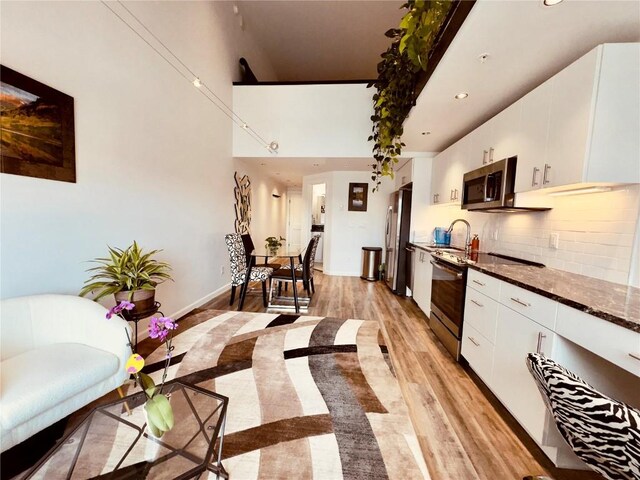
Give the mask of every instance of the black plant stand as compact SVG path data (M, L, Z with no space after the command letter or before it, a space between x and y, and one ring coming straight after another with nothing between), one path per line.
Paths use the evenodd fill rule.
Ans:
M134 339L135 345L131 345L134 352L137 352L138 338L138 322L143 319L147 318L159 312L161 316L165 315L160 311L161 303L155 301L153 307L146 310L140 312L132 313L132 311L124 310L122 312L124 318L128 321L134 322Z

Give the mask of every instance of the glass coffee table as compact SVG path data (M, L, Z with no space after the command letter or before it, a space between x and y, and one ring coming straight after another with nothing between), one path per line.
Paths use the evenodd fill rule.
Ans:
M173 429L158 439L152 436L147 428L143 407L145 399L142 391L102 406L96 407L81 424L59 442L25 477L29 479L146 479L163 480L205 478L210 471L225 479L229 477L221 462L228 398L193 385L177 381L165 384L164 392L169 394L175 420Z

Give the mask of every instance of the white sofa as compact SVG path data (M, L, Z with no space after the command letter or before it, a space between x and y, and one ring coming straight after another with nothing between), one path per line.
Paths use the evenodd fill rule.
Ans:
M89 403L123 384L127 377L124 365L131 353L125 330L132 331L127 323L116 315L107 321L105 317L107 310L99 304L81 297L66 295L37 295L4 300L0 304L0 421L1 451L5 451Z

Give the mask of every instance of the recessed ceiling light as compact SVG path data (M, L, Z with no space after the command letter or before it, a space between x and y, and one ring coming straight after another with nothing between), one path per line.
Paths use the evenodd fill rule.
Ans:
M544 7L545 6L553 6L558 4L562 2L564 0L543 0Z
M468 93L464 92L461 92L454 97L457 99L464 99L468 97Z
M318 167L320 165L318 163L314 163L313 165L314 167Z
M483 53L479 55L478 58L480 62L480 63L484 64L486 62L490 55L489 53Z
M425 135L429 135L432 133L429 131L425 131L427 132L423 132L420 134Z

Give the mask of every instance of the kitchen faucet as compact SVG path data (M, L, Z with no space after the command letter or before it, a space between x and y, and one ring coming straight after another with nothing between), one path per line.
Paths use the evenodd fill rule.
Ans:
M469 255L470 251L471 237L471 229L470 225L466 220L462 219L457 219L452 222L447 231L449 233L451 233L455 224L459 222L463 222L466 225L467 229L467 233L465 245L465 255Z

